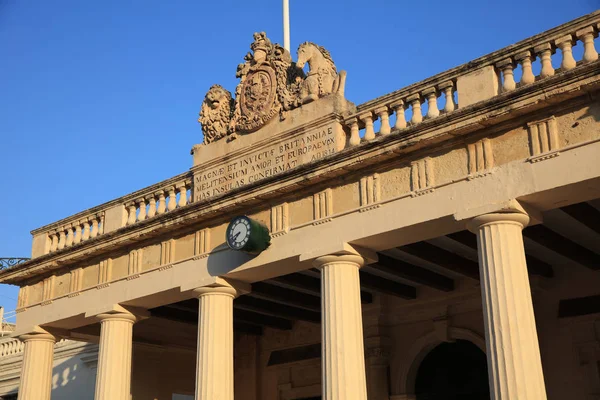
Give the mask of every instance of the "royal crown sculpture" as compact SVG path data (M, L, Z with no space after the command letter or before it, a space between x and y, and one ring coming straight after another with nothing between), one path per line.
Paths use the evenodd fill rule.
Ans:
M307 42L301 44L298 49L298 61L294 62L289 52L278 44L272 44L264 32L254 33L254 41L251 45L251 51L244 58L245 62L238 65L236 75L240 80L233 98L230 92L219 85L213 85L206 95L201 108L199 121L204 135L204 145L225 138L232 141L237 135L254 132L278 117L284 120L286 112L333 93L344 95L346 71L338 73L330 54L326 49L313 43ZM309 67L308 75L304 73L303 68L306 63Z

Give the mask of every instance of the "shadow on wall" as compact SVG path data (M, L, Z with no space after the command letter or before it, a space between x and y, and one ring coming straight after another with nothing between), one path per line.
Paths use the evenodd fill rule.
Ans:
M53 369L52 384L52 400L94 400L96 369L91 366L86 365L82 360L81 354L76 356L67 358L56 364Z

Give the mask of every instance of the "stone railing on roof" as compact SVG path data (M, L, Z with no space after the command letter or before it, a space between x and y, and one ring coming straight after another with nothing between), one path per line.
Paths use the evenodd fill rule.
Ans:
M4 338L0 338L0 358L11 356L23 353L25 346L24 342L16 338L8 337ZM55 348L59 348L72 343L76 342L68 339L61 339L55 343Z
M419 124L457 111L479 102L531 85L557 74L576 69L580 66L598 60L598 55L594 41L600 30L600 10L587 15L422 81L362 104L350 115L345 115L344 122L349 131L345 147L353 147L385 135L398 134ZM124 227L136 224L192 203L193 183L193 172L187 172L177 176L33 231L32 258L66 249ZM571 48L580 43L584 49L582 58L576 61ZM561 62L555 69L551 57L560 48ZM518 72L519 79L514 78L516 68ZM443 108L439 105L443 96Z
M366 141L370 141L379 136L396 132L476 103L539 81L559 73L577 68L580 65L595 61L599 58L594 42L600 30L600 10L587 15L452 69L360 105L356 113L346 118L345 122L350 131L349 146L355 146ZM584 50L581 60L575 60L571 49L580 42L583 46ZM561 58L560 66L553 66L551 56L557 52L560 48ZM517 83L515 76L515 68L520 68L520 78ZM379 132L375 132L375 121L380 123ZM440 109L440 97L444 97L444 107ZM427 111L423 113L423 103L427 104ZM391 118L395 118L394 124L390 123ZM533 70L539 70L537 76Z
M69 248L120 228L146 220L184 206L192 201L191 195L192 175L187 172L132 193L32 231L33 239L32 258Z

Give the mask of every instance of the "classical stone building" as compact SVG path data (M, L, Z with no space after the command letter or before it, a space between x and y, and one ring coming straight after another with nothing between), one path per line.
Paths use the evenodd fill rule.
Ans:
M65 339L99 343L95 400L171 399L182 394L205 400L288 400L299 399L356 400L495 399L600 399L600 140L600 63L595 45L600 27L599 11L366 103L357 106L345 98L346 72L337 70L328 51L310 42L301 45L295 62L289 52L258 33L237 72L240 82L233 95L217 84L207 93L200 114L205 143L193 147L193 166L185 173L33 231L32 260L0 272L0 282L20 285L16 336L24 342L19 400L47 400L51 393L54 342Z

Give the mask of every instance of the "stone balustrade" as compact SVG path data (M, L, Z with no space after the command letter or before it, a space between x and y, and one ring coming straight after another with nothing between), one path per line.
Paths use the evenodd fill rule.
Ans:
M104 212L93 214L58 227L49 231L48 233L49 241L49 252L53 252L59 250L69 247L96 237L103 234L104 228Z
M585 16L450 70L358 106L356 113L346 118L345 123L349 133L348 145L353 146L373 140L377 137L391 134L471 105L537 82L563 72L575 69L580 65L596 61L599 57L595 42L600 32L600 10ZM572 48L577 45L583 46L583 53L580 59L576 60ZM560 49L560 65L553 65L552 56L557 53Z
M0 338L0 358L16 355L24 352L25 346L24 342L16 338L9 337L5 338ZM55 343L55 348L64 346L70 343L75 343L74 341L66 339L62 339Z
M37 229L31 232L33 236L32 258L38 257L72 247L118 229L168 212L191 203L192 174L187 172L114 200L46 226Z
M157 190L150 191L150 193L139 196L129 201L125 205L127 214L126 225L132 225L138 222L157 216L184 206L192 202L192 197L191 193L192 185L192 179L187 177L173 183L171 182Z
M24 343L18 339L14 338L7 338L7 339L0 341L0 358L22 353L24 349Z

